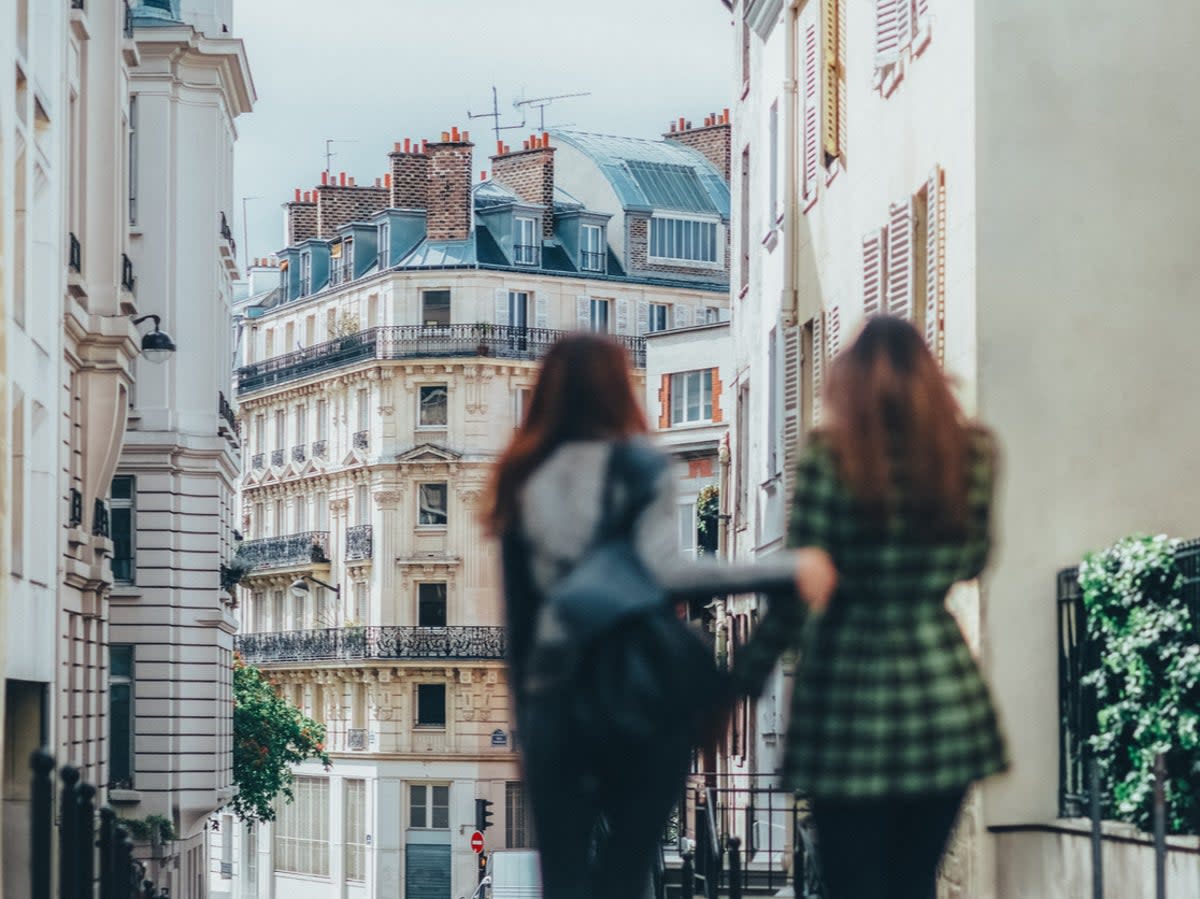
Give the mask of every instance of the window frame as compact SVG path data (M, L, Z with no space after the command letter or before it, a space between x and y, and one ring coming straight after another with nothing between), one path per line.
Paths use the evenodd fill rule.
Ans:
M451 784L443 782L408 782L408 830L450 831L450 792ZM434 802L434 790L445 790L445 827L436 827L435 810L444 807ZM423 823L417 825L414 813L418 806L422 811ZM415 793L418 789L424 791L422 801L418 804Z
M299 272L298 297L303 297L308 296L311 292L311 253L307 252L303 252L299 254Z
M436 530L444 530L448 527L449 497L449 481L424 481L418 483L416 492L417 512L417 525L419 529ZM441 509L442 521L423 521L422 517L426 514L422 506L423 490L428 487L440 487L442 491L443 508ZM430 506L430 511L436 513L436 509Z
M277 817L273 830L273 872L330 880L331 869L331 847L330 778L296 774L292 786L294 801L288 802L281 797L276 799ZM302 852L304 865L300 863Z
M670 373L670 427L711 424L713 419L712 373L710 368ZM688 410L690 398L689 381L693 377L698 380L694 389L699 390L698 418L688 418ZM677 411L681 413L679 417L675 416Z
M653 264L664 264L709 269L723 268L721 223L709 217L691 216L680 214L671 215L651 215L647 228L646 259ZM679 247L666 246L667 255L656 253L656 222L662 227L671 227L670 223L678 223L712 229L712 259L683 255L670 255L671 250L678 249L689 240L682 226L678 235L666 235L661 239L668 244L678 241ZM694 242L699 233L691 238Z
M687 559L694 560L699 555L699 538L697 509L699 497L693 496L687 499L680 499L676 504L676 529L679 546L678 551ZM691 541L690 546L684 545L683 534L684 514L687 514L690 521L689 537Z
M647 317L647 333L655 333L663 331L670 330L671 324L671 320L672 304L666 303L662 303L650 302ZM655 323L656 313L661 313L661 327L654 327Z
M580 269L585 272L604 273L606 269L604 230L600 225L586 223L581 226L580 245Z
M444 581L423 581L417 583L416 605L417 607L416 626L420 628L444 628L448 626L448 583ZM441 606L441 624L422 624L424 608L430 604L435 604L439 602ZM440 588L440 595L429 598L423 597L424 588Z
M513 234L513 264L519 266L537 267L540 263L540 242L538 238L538 220L530 216L515 215L514 219Z
M367 863L367 798L368 794L366 778L343 778L343 835L345 880L352 883L365 883ZM358 794L355 799L355 815L351 815L351 791Z
M378 223L376 228L377 248L377 258L380 270L387 269L390 265L390 221L385 219Z
M452 290L448 288L424 288L420 290L421 314L421 327L434 328L449 327L452 322ZM441 294L445 293L445 322L431 321L427 313L427 298L432 294Z
M612 324L612 302L609 298L589 297L589 321L590 329L593 333L608 334L613 333ZM599 327L597 312L602 312L603 328Z
M418 385L417 394L417 430L444 431L448 429L449 409L449 385L445 383ZM428 423L423 420L426 409L425 408L424 397L427 391L432 392L438 390L442 392L444 419L441 423Z
M114 475L110 486L109 497L110 533L113 544L113 552L110 563L114 584L135 585L137 581L137 509L136 502L137 478L131 475ZM119 545L117 527L118 512L128 512L128 533L126 541L129 553L128 557L117 556ZM129 498L115 498L112 487L118 480L127 481L129 485ZM118 576L117 561L128 561L128 572L124 577Z
M109 645L108 694L108 703L109 787L117 789L134 789L136 774L136 659L136 644L114 644ZM113 751L114 742L113 738L118 722L118 717L114 709L114 687L123 687L127 689L125 730L127 730L127 756L125 760L127 771L123 772L114 771L114 762L118 755ZM128 674L116 674L112 656L114 650L128 650ZM126 777L116 778L115 773L124 773Z
M509 849L519 849L532 848L532 829L530 825L528 803L524 784L520 781L506 781L505 786L505 846Z
M433 731L446 731L448 721L449 695L446 682L422 682L413 685L414 694L413 723L414 729ZM440 721L423 720L424 702L422 694L426 691L440 691L441 697L441 708Z

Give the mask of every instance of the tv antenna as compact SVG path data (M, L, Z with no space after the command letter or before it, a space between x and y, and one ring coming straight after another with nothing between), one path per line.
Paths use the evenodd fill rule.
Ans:
M358 139L325 139L325 172L331 175L331 161L334 156L339 155L331 151L331 146L336 143L347 143L358 142Z
M517 124L501 125L497 91L496 87L492 85L493 105L493 110L490 112L475 114L468 109L467 114L468 119L489 118L493 120L493 128L497 142L500 142L500 135L501 131L522 129L526 127L525 118L523 114L521 122Z
M518 100L514 102L514 108L520 108L531 107L537 109L539 114L539 132L544 132L546 128L545 123L545 108L557 100L588 96L592 95L590 91L586 91Z

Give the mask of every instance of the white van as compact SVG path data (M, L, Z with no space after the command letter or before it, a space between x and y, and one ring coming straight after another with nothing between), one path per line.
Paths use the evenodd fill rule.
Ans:
M536 850L494 850L488 857L485 876L471 899L541 899L541 888L539 858Z

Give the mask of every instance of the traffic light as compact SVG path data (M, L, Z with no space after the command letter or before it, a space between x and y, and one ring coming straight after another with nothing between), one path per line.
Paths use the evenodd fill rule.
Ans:
M491 819L493 815L491 809L493 802L486 799L476 799L476 820L475 829L481 833L492 825Z

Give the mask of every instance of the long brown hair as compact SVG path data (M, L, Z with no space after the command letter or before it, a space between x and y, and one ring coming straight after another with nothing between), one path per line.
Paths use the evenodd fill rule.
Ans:
M489 533L497 536L509 528L514 520L518 494L526 480L557 448L568 441L620 439L649 431L641 403L637 399L630 373L630 362L626 348L610 338L588 333L565 335L546 354L525 416L492 473L488 509L483 517Z
M916 524L927 537L958 537L965 531L967 514L968 426L944 376L918 331L908 321L892 316L872 317L849 348L833 360L824 400L830 418L823 431L833 448L841 476L855 497L882 526L893 512L898 477L903 477L903 503L918 515Z

